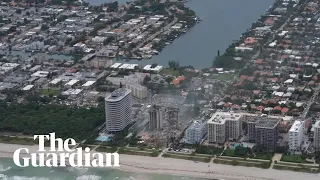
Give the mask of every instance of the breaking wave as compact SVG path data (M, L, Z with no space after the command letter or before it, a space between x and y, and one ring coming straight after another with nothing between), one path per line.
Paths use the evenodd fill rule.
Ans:
M41 177L33 177L17 176L9 176L2 174L0 174L0 179L3 180L50 180L49 178Z
M68 171L71 172L76 173L78 175L84 175L88 170L88 168L78 167L72 167L68 168Z
M101 180L101 177L100 176L92 175L83 175L78 177L77 176L76 180Z
M2 165L0 165L0 172L4 172L10 170L11 169L10 165L9 167L5 167ZM0 176L1 178L1 174Z

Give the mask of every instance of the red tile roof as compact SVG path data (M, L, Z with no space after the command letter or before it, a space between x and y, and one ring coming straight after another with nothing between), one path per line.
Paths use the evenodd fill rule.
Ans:
M283 109L279 106L277 106L273 108L275 109L273 110L277 110L281 111Z
M290 110L289 109L285 107L281 110L282 113L286 113Z
M254 62L257 64L262 64L263 60L264 59L258 59Z

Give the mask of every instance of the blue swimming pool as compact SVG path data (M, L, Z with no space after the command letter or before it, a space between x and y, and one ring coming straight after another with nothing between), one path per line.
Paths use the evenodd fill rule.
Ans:
M103 141L108 142L112 140L112 136L108 135L101 135L95 140L99 141Z
M240 144L233 144L232 147L234 149L238 146L242 145ZM242 144L243 147L247 147L247 145L246 144Z

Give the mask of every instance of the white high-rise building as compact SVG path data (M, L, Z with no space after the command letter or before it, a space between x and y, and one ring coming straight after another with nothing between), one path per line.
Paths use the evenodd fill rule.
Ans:
M110 132L117 132L123 130L126 126L130 124L132 120L132 101L131 90L123 88L121 88L114 91L105 98L105 104L106 124L106 130Z
M208 127L208 139L209 143L223 143L228 140L236 141L238 139L242 132L242 121L244 116L240 113L221 112L217 112L207 121Z
M186 129L185 136L186 138L188 143L194 144L199 143L206 133L207 131L206 122L196 121L194 121L192 125L191 125Z
M289 132L289 140L288 138L289 150L292 151L299 151L300 149L301 144L303 140L304 132L304 122L302 121L296 120L290 129Z
M316 121L316 122L314 126L314 147L316 151L320 151L320 120Z

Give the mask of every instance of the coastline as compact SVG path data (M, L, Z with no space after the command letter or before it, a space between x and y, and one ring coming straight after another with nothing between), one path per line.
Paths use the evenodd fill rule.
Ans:
M308 178L308 180L320 180L320 174L297 173L297 172L269 169L262 169L251 167L232 166L219 164L214 164L213 162L207 163L196 162L185 160L175 159L159 157L153 157L139 156L120 154L120 167L115 169L125 172L145 173L152 174L160 174L195 177L211 179L218 178L226 180L280 180L286 177L286 179L297 180ZM31 151L29 153L36 152L38 146L24 145L10 144L6 144L0 143L0 158L12 158L13 154L16 149L23 148L27 148ZM135 165L138 163L140 165Z

